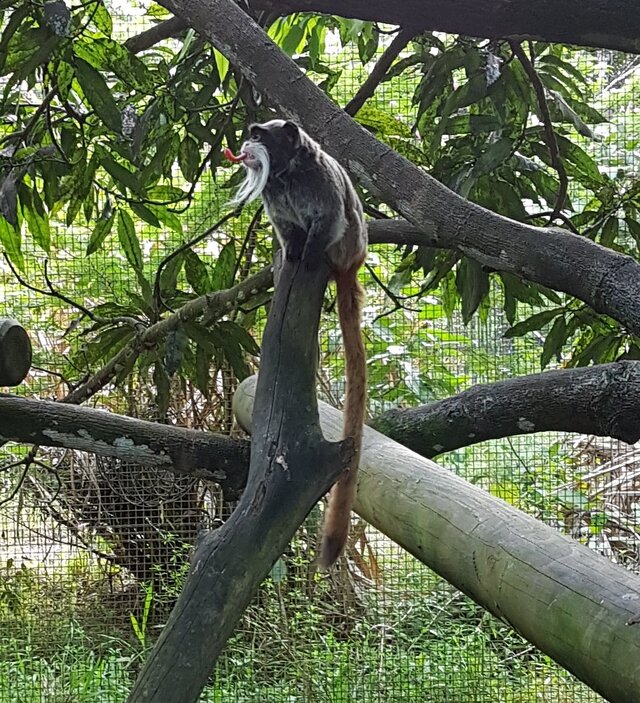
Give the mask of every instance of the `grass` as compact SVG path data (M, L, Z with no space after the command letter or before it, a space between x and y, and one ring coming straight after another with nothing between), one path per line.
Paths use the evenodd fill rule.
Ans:
M201 699L202 703L415 703L598 703L601 699L446 584L417 571L387 585L386 590L372 592L367 609L351 619L348 630L330 627L327 621L328 603L318 594L312 599L301 589L281 589L267 582L225 651ZM123 703L145 653L130 632L108 636L57 615L56 620L46 621L45 614L8 629L0 622L0 703Z

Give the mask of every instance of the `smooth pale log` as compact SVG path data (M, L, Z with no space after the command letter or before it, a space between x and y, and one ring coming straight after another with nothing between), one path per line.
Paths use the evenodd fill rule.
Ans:
M637 703L640 699L640 578L576 542L370 428L365 428L358 492L355 507L358 514L497 617L510 624L520 634L612 703ZM241 383L234 404L237 420L247 430L250 426L255 377ZM320 415L322 429L328 440L340 438L341 413L321 402Z

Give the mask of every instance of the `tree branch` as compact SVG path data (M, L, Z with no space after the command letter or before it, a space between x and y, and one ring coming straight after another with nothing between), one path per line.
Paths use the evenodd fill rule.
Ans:
M561 156L546 97L544 86L531 60L527 55L519 41L509 41L513 54L518 58L533 86L537 99L541 121L543 125L547 146L549 153L552 167L556 170L559 180L559 187L554 207L550 217L550 222L560 215L564 207L568 189L568 177Z
M267 289L272 285L273 275L271 268L267 267L261 271L229 289L206 294L188 302L174 313L148 328L125 346L88 380L73 390L62 401L72 404L82 403L110 383L120 370L127 367L142 350L155 346L170 332L179 328L183 323L194 319L207 312L210 319L217 319L237 308L259 293Z
M422 244L460 251L492 269L504 271L577 297L598 312L611 316L636 334L640 334L640 308L637 304L637 292L640 288L640 264L633 259L562 229L536 227L503 217L466 200L447 188L389 147L380 142L341 110L316 86L298 68L245 13L228 0L162 0L161 4L173 6L239 68L282 114L298 121L353 173L367 188L424 233Z
M367 427L364 434L355 509L363 518L558 662L612 703L636 703L640 686L640 635L634 628L638 620L640 577L488 493ZM341 435L341 414L326 406L321 408L322 431L330 438ZM253 378L243 381L236 394L248 396L237 416L241 426L250 427Z
M128 700L132 703L195 703L225 643L255 592L310 510L343 470L353 451L351 440L335 444L325 442L320 431L315 386L317 366L317 338L321 306L329 272L326 263L311 271L305 262L285 262L279 277L263 338L263 351L254 411L249 480L240 503L228 521L219 529L205 536L197 547L185 586L157 643L143 667Z
M400 3L383 0L249 0L252 8L273 11L280 15L296 12L312 12L386 23L423 30L432 30L470 36L497 39L508 37L519 40L530 39L611 49L640 54L640 14L637 10L636 0L566 0L562 4L552 0L503 0L496 2L469 0L404 0ZM181 0L173 0L177 7Z
M137 35L131 37L124 42L125 48L135 54L146 50L163 40L178 34L189 26L180 17L173 17L161 22Z
M228 499L237 499L244 488L248 472L249 452L248 442L213 433L197 431L158 423L135 419L109 412L85 407L79 408L55 402L30 400L0 393L0 441L10 441L45 446L61 447L114 457L128 462L167 469L179 475L190 475L219 483Z
M394 61L409 42L417 33L412 29L401 29L380 57L376 64L367 78L362 84L356 93L344 108L345 112L354 117L364 104L374 93L377 87L384 78Z
M446 399L408 410L394 409L372 419L370 426L425 457L432 457L440 453L492 439L544 431L564 431L613 437L630 444L640 440L640 362L625 361L586 368L557 370L475 387Z

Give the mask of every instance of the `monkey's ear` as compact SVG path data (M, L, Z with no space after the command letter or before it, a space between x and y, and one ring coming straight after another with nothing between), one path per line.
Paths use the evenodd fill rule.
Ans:
M294 121L287 120L283 125L283 129L285 133L291 142L292 146L295 148L299 147L301 142L299 126Z

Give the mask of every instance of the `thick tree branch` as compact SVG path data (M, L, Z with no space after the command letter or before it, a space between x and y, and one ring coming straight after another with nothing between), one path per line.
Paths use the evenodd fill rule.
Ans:
M557 370L475 387L452 397L423 406L406 410L394 409L375 418L370 424L373 428L425 457L429 457L486 440L542 431L563 431L614 437L630 444L640 440L640 362L626 361L586 368Z
M129 699L130 703L195 703L226 641L258 587L309 511L339 475L354 450L352 442L328 443L323 439L320 429L315 388L317 365L317 338L321 306L329 272L326 263L311 271L306 264L286 261L280 274L263 339L263 352L254 411L249 480L241 501L229 520L219 529L203 538L196 549L185 587L157 643L139 675Z
M131 463L167 469L179 475L190 475L213 481L221 485L227 499L236 499L244 488L248 472L249 446L247 442L208 432L195 431L169 425L135 419L109 412L85 407L81 408L50 401L36 401L0 393L0 441L10 441L45 446L61 447L114 457Z
M383 0L250 0L250 5L257 9L265 9L282 15L294 12L313 12L387 23L424 30L434 30L456 34L488 38L539 39L543 41L611 49L635 53L640 52L640 16L636 0L569 0L559 3L554 0L436 0L404 0L400 3Z
M354 117L364 104L374 93L377 87L384 78L394 61L415 35L415 31L408 29L401 29L380 57L368 77L362 84L356 93L344 108L345 112Z
M429 457L486 440L544 431L562 431L613 437L632 444L640 439L640 362L624 361L585 368L557 370L475 387L449 398L416 408L389 411L371 420L370 426L425 457ZM45 401L36 401L0 394L0 440L73 449L170 470L178 474L192 475L218 482L230 498L237 497L244 487L248 470L249 453L247 443L220 435L139 420L100 410L81 408Z
M175 6L189 22L205 35L261 89L280 112L300 122L370 190L401 214L419 230L425 229L430 239L435 227L436 239L429 245L459 250L490 268L504 271L578 297L598 312L609 315L640 335L640 308L637 304L637 291L640 287L640 264L633 259L561 229L535 227L508 219L467 201L444 186L358 125L301 73L298 66L280 50L248 16L228 0L162 0L162 4Z

